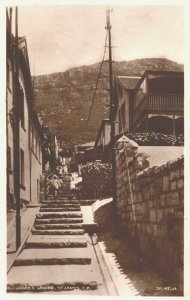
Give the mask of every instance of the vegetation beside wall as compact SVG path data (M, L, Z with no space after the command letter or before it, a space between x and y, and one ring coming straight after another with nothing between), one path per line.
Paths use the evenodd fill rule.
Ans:
M184 138L182 135L176 136L165 134L152 132L146 133L139 133L141 132L137 133L127 134L126 136L130 139L134 141L140 146L156 146L154 145L161 146L183 146L184 144Z
M102 163L99 161L94 161L96 162L91 162L83 165L81 169L82 181L82 191L81 189L83 199L96 199L100 198L109 197L110 196L112 191L111 188L111 181L112 171L111 164L109 163Z

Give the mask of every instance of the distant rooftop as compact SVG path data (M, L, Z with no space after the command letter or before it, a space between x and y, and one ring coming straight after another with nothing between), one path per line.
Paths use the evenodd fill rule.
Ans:
M135 89L141 77L124 76L118 76L118 80L121 85L126 89L130 90Z

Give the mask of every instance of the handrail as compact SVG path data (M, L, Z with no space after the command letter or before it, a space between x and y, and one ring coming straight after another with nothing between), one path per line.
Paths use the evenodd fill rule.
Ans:
M155 109L174 110L183 110L184 104L184 99L183 95L171 94L166 95L156 94L147 94L147 99L148 109Z

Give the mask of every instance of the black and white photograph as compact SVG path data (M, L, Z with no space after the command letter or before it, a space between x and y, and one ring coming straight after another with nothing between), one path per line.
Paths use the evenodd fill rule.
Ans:
M5 195L2 199L5 207L5 258L6 262L5 279L6 296L74 296L124 296L128 298L135 296L185 297L189 296L186 275L184 253L189 239L184 239L189 215L184 209L188 196L184 191L184 156L189 152L185 150L187 131L185 110L190 107L186 91L187 85L185 60L186 54L185 27L187 23L184 3L179 4L140 2L89 2L31 3L26 1L10 2L3 6L5 43L4 72L5 131L1 134L5 137L5 174L3 179Z

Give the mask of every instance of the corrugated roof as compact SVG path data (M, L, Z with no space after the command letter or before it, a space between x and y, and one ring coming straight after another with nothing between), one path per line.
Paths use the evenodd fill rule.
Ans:
M127 77L121 76L123 77L118 77L118 80L121 85L126 89L130 90L135 89L141 77L129 77L125 76Z

